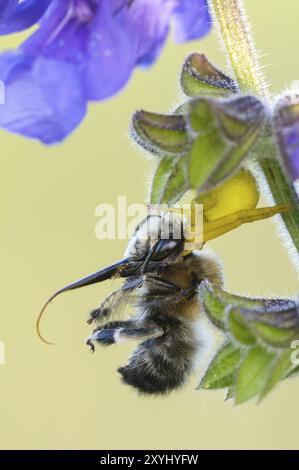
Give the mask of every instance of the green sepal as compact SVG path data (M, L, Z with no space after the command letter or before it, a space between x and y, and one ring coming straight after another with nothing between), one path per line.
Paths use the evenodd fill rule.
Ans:
M165 115L147 112L145 111L138 111L133 115L132 126L132 135L135 141L151 153L159 155L165 155L172 154L176 155L185 153L190 149L191 139L186 130L186 122L184 116L176 114L172 115Z
M235 173L241 166L248 155L253 149L260 136L265 120L265 113L263 104L253 96L239 96L230 99L220 100L205 98L194 99L190 103L190 111L186 118L189 123L190 133L194 139L191 154L189 169L189 179L191 186L201 192L209 191Z
M229 95L238 91L237 84L229 77L212 65L205 56L206 55L195 53L188 57L183 66L181 77L181 85L184 92L187 96L194 97L207 95L212 96L222 96Z
M207 281L203 281L199 289L199 297L201 300L203 308L209 318L212 322L214 324L221 329L225 331L225 311L226 305L222 297L223 293L225 294L223 290Z
M236 404L241 404L259 395L265 388L267 383L270 378L273 365L276 358L276 353L267 350L260 346L256 346L248 351L241 364L237 377L235 388L235 398Z
M255 328L257 336L259 336L264 342L276 347L288 347L294 339L298 337L299 333L299 328L289 329L285 329L269 325L267 323L263 323L258 321L252 323L253 327Z
M158 166L153 179L151 190L151 204L171 203L173 204L178 201L183 194L188 188L188 175L187 171L188 161L188 155L180 157L167 156L162 158Z
M265 299L264 304L264 309L255 311L254 309L242 309L242 315L246 322L257 337L267 345L277 348L290 348L292 341L299 337L299 309L298 305L295 301L287 300L282 300L270 301L271 305Z
M292 366L290 358L292 351L286 350L277 355L277 356L272 367L271 373L266 382L259 396L259 400L263 400L274 388L291 368Z
M229 331L233 337L236 341L243 345L250 346L254 345L256 342L256 338L252 332L246 321L240 312L235 309L233 309L228 312L227 326Z
M235 370L231 361L230 377L237 378L230 385L225 367L221 367L221 350L215 358L200 384L201 388L214 388L221 385L229 387L230 395L234 396L237 404L242 403L256 396L261 400L266 397L281 380L299 374L299 367L291 357L295 350L292 345L294 340L299 338L299 305L297 301L286 299L258 299L231 294L205 280L199 290L199 296L206 314L213 323L224 331L229 345L225 346L229 354L231 348L241 351L243 358L241 365L236 361ZM223 354L223 364L225 364L225 348Z
M227 313L231 308L238 309L251 309L257 311L262 311L270 302L263 299L256 299L248 297L244 297L232 294L215 285L206 281L201 284L200 291L200 295L205 311L212 322L223 330L227 329L226 321Z
M222 347L213 360L210 365L208 369L197 388L200 389L217 389L224 388L232 386L234 382L235 372L240 362L241 358L241 351L233 345L231 343L227 343L224 347Z

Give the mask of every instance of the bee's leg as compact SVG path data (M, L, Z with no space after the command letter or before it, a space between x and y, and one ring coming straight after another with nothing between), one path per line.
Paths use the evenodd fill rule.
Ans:
M237 228L243 224L265 219L273 216L280 213L290 210L290 205L276 205L278 206L260 208L256 209L242 210L227 215L209 222L204 222L203 233L203 241L205 242L218 237L228 232Z
M161 336L164 332L162 328L153 323L149 323L141 324L131 320L132 321L116 321L107 323L102 327L94 331L91 336L87 339L86 344L90 346L92 351L94 351L94 347L93 342L96 341L105 346L136 339L141 340L145 339L149 337L154 338Z

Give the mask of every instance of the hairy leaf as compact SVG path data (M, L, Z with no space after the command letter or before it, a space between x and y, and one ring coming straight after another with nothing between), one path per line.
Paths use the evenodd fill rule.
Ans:
M250 346L256 344L256 339L254 335L250 329L241 313L234 309L232 309L228 315L228 329L234 338L236 340L240 343L244 345Z
M203 193L215 187L237 171L256 143L260 135L265 119L265 112L262 103L254 97L246 96L240 96L227 100L220 100L201 98L191 101L189 114L187 118L195 140L191 152L189 171L190 185Z
M183 115L165 115L147 112L145 111L139 111L134 114L132 124L132 135L136 142L152 153L160 155L161 154L182 154L189 150L191 141L186 129L186 123Z
M188 156L178 157L169 156L167 157L163 157L155 173L151 190L151 204L172 203L177 202L188 187L188 181L187 168Z
M262 390L259 399L261 400L265 398L273 389L290 369L291 367L291 359L290 361L291 352L290 350L286 350L281 353L276 358L269 377L268 378L263 389Z
M243 360L237 376L235 395L236 404L241 404L260 394L265 388L271 374L271 372L276 356L275 352L270 352L259 346L255 346L254 348L250 349Z
M218 352L210 365L208 370L199 384L198 388L207 389L216 389L228 387L233 385L236 370L241 358L241 351L232 344L228 343Z
M272 307L265 305L263 311L257 310L259 311L244 309L242 311L242 315L247 324L250 324L252 330L254 330L256 336L261 339L265 343L278 348L289 348L293 340L299 337L299 307L296 302L288 300L277 301L274 308L272 300Z
M225 329L225 304L221 298L221 289L214 286L207 281L203 281L201 285L199 292L200 297L202 300L203 306L206 313L212 322L217 326L223 330Z
M213 388L213 384L226 386L230 388L229 396L234 395L237 404L242 403L256 396L263 400L281 380L299 374L299 368L292 357L294 351L293 340L299 337L299 307L297 301L286 299L258 299L231 294L205 280L200 287L199 295L202 300L202 304L210 320L225 331L230 347L240 350L245 356L240 367L236 360L235 371L231 370L231 377L236 379L236 383L229 384L227 370L221 366L221 355L215 357L201 384L201 388ZM228 345L223 352L223 363L225 364L225 351L229 355L230 349ZM271 345L271 350L266 349Z
M181 85L185 94L190 97L194 97L207 95L212 96L223 96L231 94L237 91L238 87L234 81L212 65L203 54L194 53L188 57L183 67L181 78Z

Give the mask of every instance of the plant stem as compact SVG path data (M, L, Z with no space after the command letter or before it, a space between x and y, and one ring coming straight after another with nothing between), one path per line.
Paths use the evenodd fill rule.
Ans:
M246 18L245 10L242 1L238 0L209 0L210 8L215 23L218 28L218 32L224 45L225 49L228 54L233 71L241 91L246 92L251 92L266 97L268 96L267 88L259 67L257 55L251 34L249 24Z
M260 96L265 100L269 100L268 90L259 67L258 57L251 34L249 25L247 21L243 0L208 0L214 23L218 28L219 35L223 43L240 90L245 93L253 93ZM277 157L277 147L273 144L271 148L264 154L260 155L259 165L272 196L276 204L282 204L289 203L293 208L282 216L285 227L293 244L298 254L299 250L299 202L298 197L291 182L287 177L281 164ZM292 260L296 266L298 260L292 257Z
M278 159L270 158L263 158L260 162L260 167L265 177L274 200L276 204L290 204L294 209L281 215L287 230L291 239L292 244L297 248L297 253L299 250L299 220L298 197L292 185L291 185L286 177L281 165ZM298 259L294 260L292 256L292 261L297 263Z

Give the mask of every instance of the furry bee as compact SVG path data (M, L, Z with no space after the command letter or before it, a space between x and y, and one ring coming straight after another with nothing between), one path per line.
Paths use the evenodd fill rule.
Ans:
M113 293L96 309L91 312L88 323L99 323L86 342L94 352L94 343L107 346L126 340L137 340L139 343L126 365L118 369L124 383L130 385L143 394L165 394L182 386L193 370L199 347L199 341L195 326L199 315L199 304L197 296L198 287L204 279L221 286L223 279L221 265L215 256L204 250L196 251L186 251L184 235L174 238L178 232L176 224L182 224L174 218L171 223L161 215L149 215L136 229L129 243L123 260L113 265L61 289L49 299L46 305L57 295L67 291L117 277L123 278L124 282L121 288ZM132 300L135 308L135 315L126 321L109 321L115 310ZM167 238L163 235L167 232Z
M211 358L204 358L205 354L215 353L223 339L219 330L209 324L202 310L198 288L205 279L221 287L223 283L222 267L218 259L203 247L203 244L245 224L269 218L292 209L289 205L256 208L259 198L259 193L256 181L250 171L242 169L233 177L214 190L211 194L207 193L200 201L203 205L203 221L202 241L196 237L198 222L194 217L193 204L185 212L189 217L191 233L185 230L186 224L180 208L172 207L161 213L151 213L137 227L129 243L123 260L61 289L49 299L39 316L37 324L37 331L40 337L40 321L44 311L51 300L61 293L114 278L124 278L122 288L112 293L99 307L91 312L88 322L98 325L86 342L94 352L95 343L107 346L126 340L135 339L140 342L126 365L118 369L123 381L144 394L165 394L182 386L194 369L199 357L204 359L200 369L204 369ZM133 303L135 310L134 316L125 321L112 321L115 312L122 309L128 302Z

